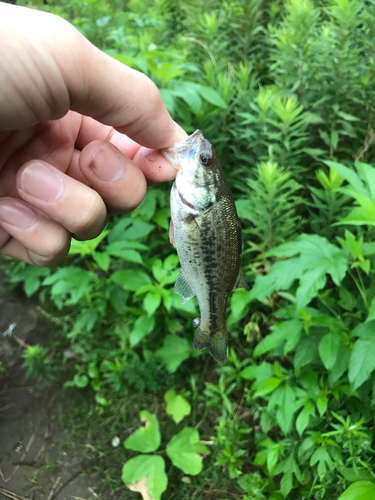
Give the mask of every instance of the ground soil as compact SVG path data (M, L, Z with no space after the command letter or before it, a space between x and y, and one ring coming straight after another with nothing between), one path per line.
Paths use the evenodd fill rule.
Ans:
M41 387L40 383L25 378L25 371L22 367L22 353L27 344L41 343L48 346L50 331L45 321L41 321L37 307L25 298L9 291L4 283L4 276L0 274L0 360L5 368L4 372L0 373L0 500L48 500L79 499L90 500L98 497L95 492L95 481L84 473L81 458L83 444L74 444L70 447L62 448L61 443L69 443L69 438L59 425L59 413L69 406L60 387L56 385L47 389Z

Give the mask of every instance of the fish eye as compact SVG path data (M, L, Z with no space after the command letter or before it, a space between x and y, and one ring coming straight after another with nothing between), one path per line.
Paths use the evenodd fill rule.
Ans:
M205 153L201 153L200 156L200 162L205 166L209 166L212 162L212 158L206 154Z

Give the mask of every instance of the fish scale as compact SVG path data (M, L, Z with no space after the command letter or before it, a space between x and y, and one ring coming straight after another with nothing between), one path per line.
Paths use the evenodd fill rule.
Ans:
M212 356L219 362L225 362L227 347L226 310L229 293L235 288L243 287L248 288L241 261L241 252L242 242L240 225L231 191L213 148L200 131L196 131L189 137L162 153L179 168L171 193L171 224L170 233L171 241L176 247L181 265L181 270L175 286L175 292L181 294L184 302L196 295L201 313L200 322L195 334L194 347L197 350L208 348Z

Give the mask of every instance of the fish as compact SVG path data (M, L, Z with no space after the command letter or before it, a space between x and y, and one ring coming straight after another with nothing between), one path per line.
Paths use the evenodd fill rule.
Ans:
M170 194L171 218L169 233L170 240L177 250L181 268L173 290L182 296L184 303L192 297L197 296L201 317L192 323L196 327L193 348L198 351L208 349L213 358L220 363L226 363L228 335L226 327L226 311L229 294L236 288L249 288L241 260L242 248L241 226L231 190L213 147L200 130L196 130L193 134L168 149L162 150L162 154L169 160L178 171Z

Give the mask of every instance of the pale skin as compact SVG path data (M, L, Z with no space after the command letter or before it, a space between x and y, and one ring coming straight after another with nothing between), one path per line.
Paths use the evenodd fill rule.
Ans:
M148 184L169 180L175 177L177 170L156 150L169 147L186 136L185 132L174 123L164 106L159 91L147 77L121 64L100 51L87 41L73 26L57 16L0 2L0 253L37 265L47 266L59 263L67 254L72 236L83 241L98 236L105 226L109 215L127 212L138 206L144 198Z

